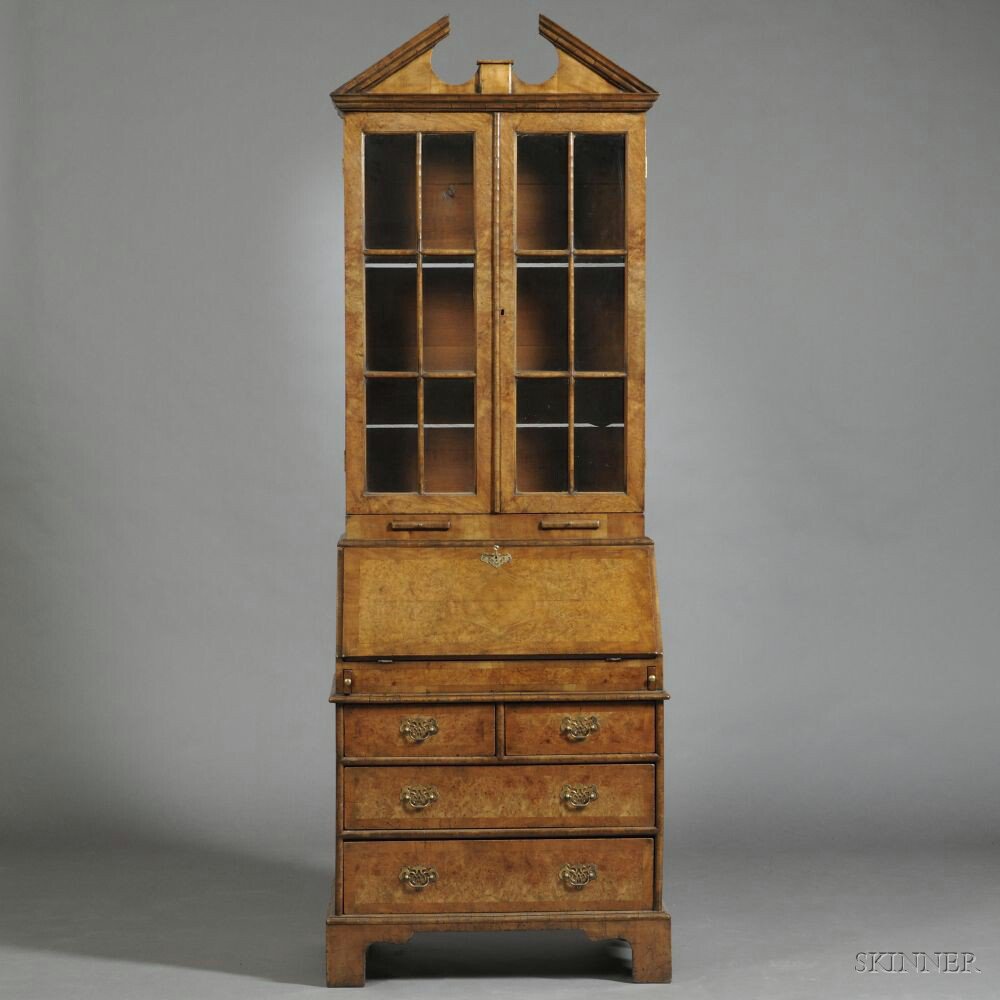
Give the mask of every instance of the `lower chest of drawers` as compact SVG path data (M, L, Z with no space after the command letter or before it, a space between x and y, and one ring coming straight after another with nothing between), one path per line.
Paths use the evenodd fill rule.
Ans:
M340 705L338 789L339 910L343 915L640 911L658 909L660 814L659 702L544 702Z

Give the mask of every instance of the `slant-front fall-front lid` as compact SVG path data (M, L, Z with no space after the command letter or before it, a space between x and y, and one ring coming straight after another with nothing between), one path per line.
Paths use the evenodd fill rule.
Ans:
M430 547L344 546L340 654L344 658L487 658L510 656L644 656L658 654L661 646L652 545L643 544L599 545L519 545L501 546L457 544Z

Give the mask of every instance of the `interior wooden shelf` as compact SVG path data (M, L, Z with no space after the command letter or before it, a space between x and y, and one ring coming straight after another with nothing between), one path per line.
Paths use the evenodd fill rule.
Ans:
M577 492L623 492L625 488L625 410L624 379L601 379L576 380L574 387L574 485Z
M424 491L428 493L472 493L475 488L475 382L471 379L441 379L427 378L424 383L424 452L425 474Z
M568 379L564 378L517 380L517 415L516 458L517 489L521 493L566 491L569 487L568 416Z
M567 377L571 374L568 369L560 370L526 370L516 369L515 374L518 378L531 379L563 377ZM576 371L572 373L575 379L620 378L625 377L626 372L617 370L607 371L591 371Z
M418 465L418 384L416 379L385 379L367 378L366 386L366 490L372 493L414 492L419 488Z
M568 491L572 486L573 492L624 492L626 483L625 412L624 379L616 376L571 380L567 378L519 378L517 384L517 488L520 493ZM573 399L573 459L572 482L568 463L570 442L568 417L570 392Z

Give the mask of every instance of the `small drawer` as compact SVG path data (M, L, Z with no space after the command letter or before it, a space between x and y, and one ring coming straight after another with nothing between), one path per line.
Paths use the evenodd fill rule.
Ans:
M345 842L344 847L344 914L481 913L649 910L653 908L653 841L648 837L519 840L453 840Z
M505 753L512 756L559 754L655 754L655 704L567 702L569 703L507 705L505 713Z
M494 756L496 752L495 725L495 709L492 704L472 705L400 705L386 706L343 706L343 724L344 756L351 758L475 757Z
M653 827L655 823L655 769L653 764L575 764L570 761L558 764L532 765L439 765L366 767L356 766L344 769L344 827L348 830L439 830L606 827Z

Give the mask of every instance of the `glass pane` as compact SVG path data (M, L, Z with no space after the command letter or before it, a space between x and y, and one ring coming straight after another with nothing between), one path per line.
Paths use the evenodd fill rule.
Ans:
M416 136L412 134L370 134L365 137L364 171L365 175L365 245L371 249L416 249Z
M366 490L371 493L417 492L418 487L417 442L417 380L406 378L390 379L366 379Z
M476 367L476 332L474 286L474 270L473 266L451 267L424 264L423 273L423 320L424 368L431 371L474 371Z
M554 379L520 379L516 383L517 395L516 486L517 492L566 492L568 488L568 380L564 378Z
M366 353L366 368L370 371L417 371L417 349L416 266L370 266L365 267Z
M574 246L579 249L624 248L624 211L625 135L576 135L574 139Z
M470 134L430 134L422 137L422 236L424 249L471 249L475 248L473 169L473 152L474 136Z
M568 249L568 135L519 135L517 142L517 249Z
M625 478L624 379L591 378L575 380L574 445L575 488L577 492L625 492Z
M518 370L526 371L568 371L568 268L564 265L527 265L519 262L517 269L516 336L516 358Z
M473 493L475 489L475 381L471 379L426 379L424 385L424 438L425 490L429 493Z
M574 315L575 369L583 371L625 371L625 267L588 266L577 261L574 271Z

